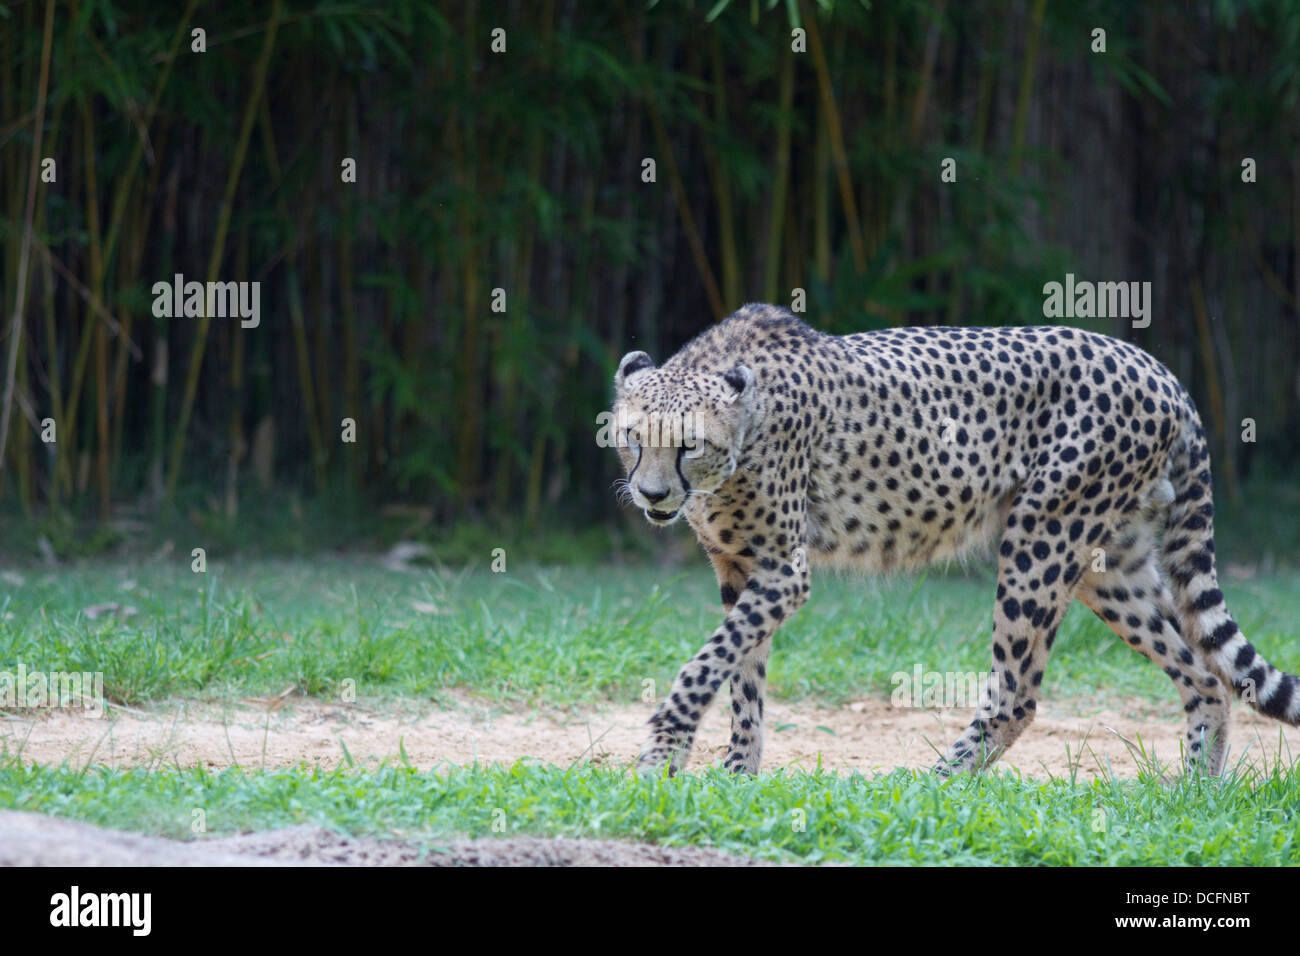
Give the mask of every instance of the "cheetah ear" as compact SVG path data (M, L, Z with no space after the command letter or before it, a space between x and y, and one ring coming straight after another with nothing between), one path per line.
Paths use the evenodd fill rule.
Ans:
M638 350L630 352L622 358L615 379L615 383L618 388L622 388L627 378L637 372L656 368L654 362L646 352Z
M754 379L754 374L747 366L739 365L722 375L724 383L735 393L727 397L727 402L733 402L747 392L752 386Z

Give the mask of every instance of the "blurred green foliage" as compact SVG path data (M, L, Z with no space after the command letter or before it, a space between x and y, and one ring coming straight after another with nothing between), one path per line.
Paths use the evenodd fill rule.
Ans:
M614 513L615 457L593 441L619 355L635 346L660 357L742 302L807 292L807 321L837 334L894 324L1042 323L1042 285L1067 273L1156 284L1156 317L1145 332L1096 321L1093 327L1139 339L1190 385L1216 438L1216 462L1230 497L1258 459L1275 472L1300 457L1299 192L1300 6L1255 0L1178 3L806 2L418 3L289 2L274 8L91 1L55 5L41 152L58 160L58 182L39 185L14 409L0 502L32 512L201 511L210 531L263 500L302 494L345 524L395 502L429 508L432 528L467 519L523 528L602 521ZM15 301L43 51L43 2L0 10L0 229L6 253L0 288L7 316ZM222 219L223 188L234 173L228 228L217 254L220 279L261 281L261 325L153 318L151 285L176 273L202 280ZM42 444L35 424L49 414L61 420L57 446ZM1259 181L1242 190L1240 156L1257 159ZM1236 421L1257 419L1259 442L1243 445ZM343 158L356 159L356 183L340 181ZM943 160L956 160L957 183L939 181ZM356 421L356 443L340 441L343 419ZM205 30L206 53L192 51L194 27ZM1092 52L1097 27L1106 29L1106 53ZM644 159L655 159L656 181L643 182ZM180 414L192 378L193 420ZM243 123L251 123L246 153L236 151Z

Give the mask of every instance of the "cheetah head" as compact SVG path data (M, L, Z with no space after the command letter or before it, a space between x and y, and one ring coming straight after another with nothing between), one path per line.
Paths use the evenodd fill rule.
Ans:
M659 370L644 351L632 351L622 359L615 379L614 440L628 478L621 491L656 525L669 525L679 517L691 496L707 496L729 479L736 469L746 435L757 417L759 400L752 370L740 364L725 372L672 366Z

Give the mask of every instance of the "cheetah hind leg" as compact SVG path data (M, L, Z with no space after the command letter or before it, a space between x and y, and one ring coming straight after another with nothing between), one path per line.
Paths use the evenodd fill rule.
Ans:
M995 611L992 665L976 715L964 733L942 756L932 769L942 777L955 772L978 772L988 768L1020 737L1036 716L1038 693L1063 611L1069 604L1062 588L1051 603L1036 604L1033 598L1028 599L1029 610L1010 620L1001 601Z
M1222 771L1228 738L1230 701L1224 683L1212 673L1208 661L1181 635L1172 597L1159 572L1154 551L1115 555L1108 552L1110 571L1087 571L1078 593L1079 599L1096 613L1123 641L1161 668L1173 682L1180 695L1188 719L1184 747L1186 770L1218 775Z
M1028 727L1036 715L1039 689L1059 624L1073 599L1081 571L1079 561L1080 545L1065 541L1064 523L1021 494L1013 501L999 551L997 596L995 601L991 668L980 705L970 725L934 766L934 772L944 777L955 771L981 771L996 761Z

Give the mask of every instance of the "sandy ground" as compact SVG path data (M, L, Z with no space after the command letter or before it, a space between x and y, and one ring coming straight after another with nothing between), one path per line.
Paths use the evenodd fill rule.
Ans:
M305 764L332 768L344 760L344 748L358 766L398 760L402 747L410 764L425 769L451 764L511 762L524 758L566 766L580 761L607 766L627 766L637 754L652 705L594 708L566 713L534 710L502 711L462 697L451 707L403 714L299 698L230 707L184 701L152 712L113 710L96 720L75 709L42 711L0 719L0 752L19 753L26 763L144 767L272 768ZM764 770L823 768L871 773L900 767L927 768L968 723L973 711L891 707L887 699L867 698L833 709L777 700L769 702ZM1076 700L1042 704L1038 718L1000 763L1037 779L1068 775L1133 777L1140 766L1133 747L1139 743L1176 773L1180 764L1181 710L1164 702L1124 701L1118 709ZM1300 753L1300 730L1279 725L1236 706L1229 764L1243 761L1257 768L1280 759L1289 765ZM708 711L689 768L695 769L723 759L729 737L729 708L724 702Z

